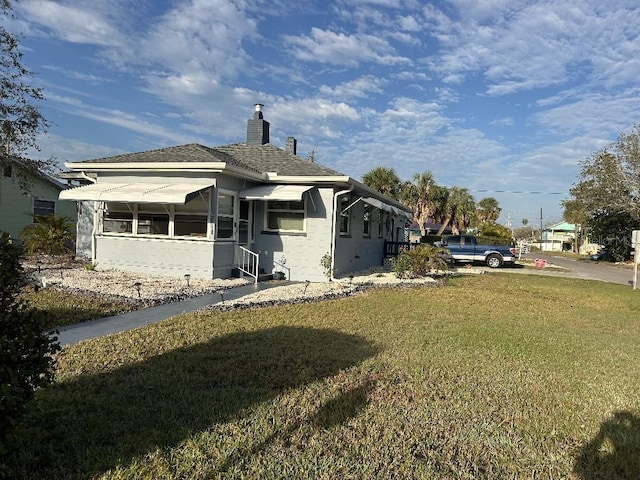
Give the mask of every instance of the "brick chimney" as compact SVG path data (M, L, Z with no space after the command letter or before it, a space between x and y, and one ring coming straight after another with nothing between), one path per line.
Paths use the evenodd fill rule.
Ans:
M290 154L295 155L297 154L297 140L293 137L288 137L286 141L285 151Z
M254 115L253 119L249 119L247 123L247 139L246 143L249 145L263 145L269 143L269 122L263 119L262 109L264 105L260 104L255 104L254 109Z

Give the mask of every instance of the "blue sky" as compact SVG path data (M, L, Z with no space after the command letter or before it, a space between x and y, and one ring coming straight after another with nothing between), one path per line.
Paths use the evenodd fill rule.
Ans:
M395 0L286 1L282 0L17 0L9 29L23 35L24 63L37 74L34 80L44 91L43 113L53 123L47 135L39 140L40 156L74 161L193 142L213 146L244 141L255 102L264 104L264 116L271 124L271 143L283 148L288 135L298 138L298 154L306 158L313 150L316 161L357 179L376 166L393 167L402 180L429 170L440 185L467 187L477 200L493 195L503 207L502 221L520 227L523 218L538 226L542 208L543 224L561 220L561 202L579 173L579 162L640 122L640 6L636 0L457 0L434 2Z

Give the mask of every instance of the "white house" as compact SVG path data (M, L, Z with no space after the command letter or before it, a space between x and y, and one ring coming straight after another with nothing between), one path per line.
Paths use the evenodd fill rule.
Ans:
M87 179L91 184L63 191L59 198L84 202L79 210L77 251L102 267L179 277L226 278L243 272L256 276L260 273L283 272L288 279L298 281L323 281L327 279L321 259L330 259L330 267L336 277L383 263L384 241L403 241L405 227L412 216L409 208L342 174L296 155L296 140L289 136L285 150L269 144L269 123L263 118L262 105L257 104L252 120L248 120L246 142L210 148L196 143L65 164L75 177Z

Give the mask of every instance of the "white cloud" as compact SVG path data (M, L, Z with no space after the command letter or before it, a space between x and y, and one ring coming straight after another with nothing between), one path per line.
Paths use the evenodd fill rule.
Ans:
M454 21L432 7L425 8L424 14L434 36L440 41L442 52L431 57L431 67L449 82L461 82L464 77L471 74L481 74L487 82L487 94L502 95L575 81L589 81L597 77L605 70L611 84L625 83L637 77L640 64L631 52L639 49L639 34L637 29L626 29L624 25L637 25L640 21L640 9L629 10L615 7L600 9L600 2L573 1L532 3L496 1L491 3L462 0L454 2L459 17Z
M291 50L292 55L297 59L310 62L318 62L355 67L362 63L375 63L385 65L412 64L411 60L397 54L391 45L385 40L374 35L358 34L351 35L313 27L310 36L286 36L285 40Z
M55 36L69 42L106 46L123 46L124 40L118 30L105 19L89 8L85 8L67 5L48 0L23 0L19 5L20 10L32 21L51 30Z
M320 93L332 97L346 100L356 98L366 98L372 94L379 94L383 92L384 85L388 83L386 80L372 76L363 76L347 82L337 85L333 88L327 85L322 85L319 89Z

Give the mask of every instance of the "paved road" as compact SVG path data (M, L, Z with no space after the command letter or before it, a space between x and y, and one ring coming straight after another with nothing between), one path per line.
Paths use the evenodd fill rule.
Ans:
M603 281L611 283L616 283L626 285L632 285L633 281L633 269L625 268L604 262L594 262L586 260L578 260L539 252L528 254L524 256L532 260L536 258L545 259L547 262L569 270L577 276L583 278Z

